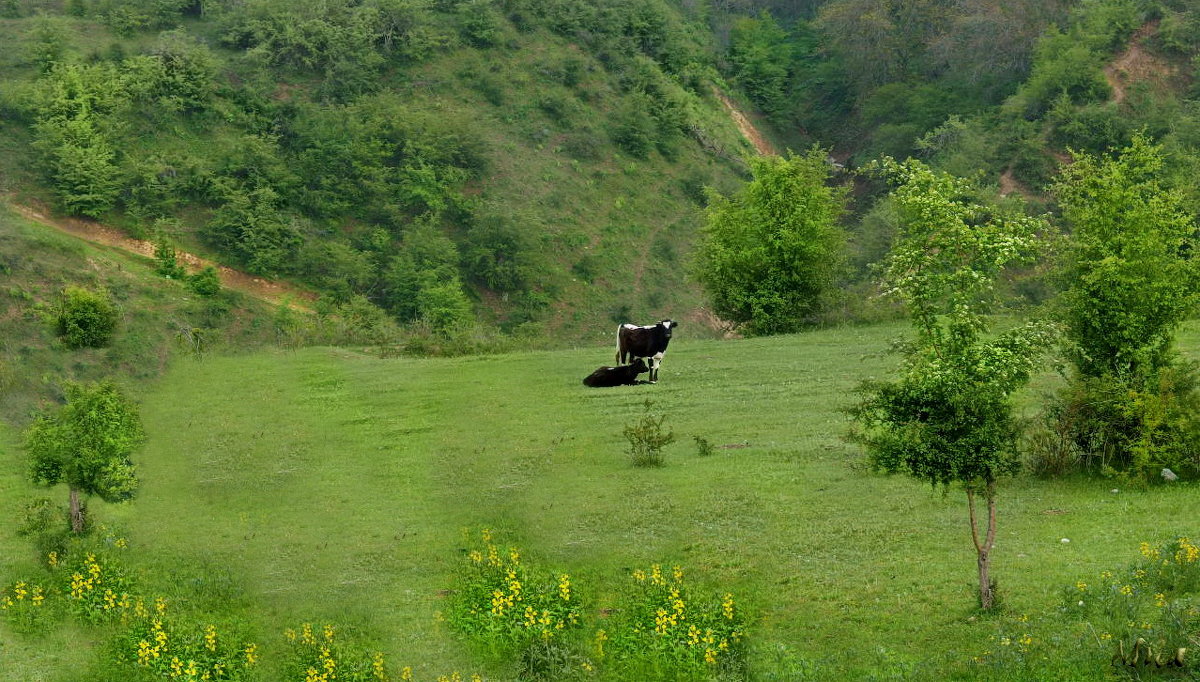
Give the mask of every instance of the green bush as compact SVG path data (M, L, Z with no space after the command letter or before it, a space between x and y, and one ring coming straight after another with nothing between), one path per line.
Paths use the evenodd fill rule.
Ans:
M637 467L662 466L664 462L662 449L675 441L674 431L664 431L662 426L666 418L665 414L656 415L652 413L653 402L647 399L643 404L645 413L637 420L625 426L623 433L629 444L628 452L632 464Z
M636 93L625 99L613 116L610 133L613 142L628 154L637 158L645 158L654 147L656 138L657 127L656 122L650 110L652 103L649 97L641 93Z
M118 310L106 291L94 291L69 285L62 292L53 314L56 331L70 349L107 346L111 340L118 322Z
M217 271L214 266L206 266L201 270L187 278L187 282L188 286L192 291L201 296L210 297L217 295L221 289L221 282Z
M1178 362L1160 370L1156 381L1149 384L1111 376L1077 377L1048 402L1042 427L1034 438L1032 458L1038 473L1055 475L1072 472L1076 465L1089 472L1120 476L1138 482L1158 480L1161 469L1168 468L1183 476L1200 475L1200 372L1195 364Z
M814 322L827 297L844 256L845 234L838 220L846 208L847 189L828 185L831 171L825 151L815 147L803 155L786 157L757 157L749 161L754 178L731 197L711 196L703 239L697 250L694 276L705 289L715 313L753 336L794 332Z
M47 498L38 498L25 504L21 523L17 529L17 535L30 538L34 545L39 556L44 558L52 554L59 555L64 553L71 531L67 508Z
M178 263L175 248L166 237L160 235L154 241L154 258L156 263L155 272L160 275L169 279L182 280L186 275L186 270Z

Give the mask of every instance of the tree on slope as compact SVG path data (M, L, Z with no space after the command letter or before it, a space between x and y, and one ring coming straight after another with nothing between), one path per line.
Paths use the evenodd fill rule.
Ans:
M837 222L845 208L846 188L828 186L831 169L824 151L816 147L803 156L753 158L750 163L754 179L732 197L715 197L708 211L703 241L697 252L695 276L708 293L716 314L754 335L794 332L813 319L833 282L843 255L845 234Z
M25 446L31 457L31 477L35 484L52 486L62 482L69 487L71 528L76 533L82 533L86 526L85 509L81 496L95 495L108 502L124 501L133 497L138 487L138 480L129 455L144 441L144 433L136 407L110 381L86 385L70 384L66 387L67 403L54 411L48 411L39 416L25 433Z
M883 173L897 186L891 194L901 218L900 238L886 262L885 283L889 293L904 299L913 324L916 339L901 346L905 357L898 379L867 382L861 387L862 401L850 410L860 429L851 436L866 446L871 463L881 471L904 473L938 487L962 484L966 492L972 538L976 549L981 607L986 610L994 605L994 582L990 576L991 554L996 535L997 480L1020 469L1016 448L1017 433L1011 394L1025 383L1054 334L1049 324L1033 322L991 335L987 313L994 302L994 285L1003 267L1031 259L1037 249L1037 233L1046 226L1041 219L998 213L971 198L975 192L967 181L931 170L915 160L898 163L889 159L882 164ZM975 507L978 495L986 502L986 523L981 526Z

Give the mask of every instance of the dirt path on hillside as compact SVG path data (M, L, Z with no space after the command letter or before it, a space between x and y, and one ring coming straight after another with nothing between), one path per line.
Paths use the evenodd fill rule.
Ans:
M286 300L293 309L311 312L309 304L317 299L315 294L289 284L258 277L220 265L186 252L176 251L176 257L191 273L211 265L217 269L223 287L278 305ZM74 218L50 217L47 211L10 202L8 206L27 219L93 243L109 246L150 258L154 258L154 246L151 241L134 239L113 228L94 221Z
M1130 39L1128 47L1103 69L1106 80L1113 91L1113 101L1119 105L1127 98L1127 90L1130 85L1143 82L1164 83L1176 77L1176 69L1165 61L1149 53L1143 46L1145 41L1157 33L1159 26L1159 20L1153 20L1140 27Z
M742 111L738 109L734 102L713 85L713 93L722 103L741 133L754 147L760 155L779 155L771 144L745 115Z

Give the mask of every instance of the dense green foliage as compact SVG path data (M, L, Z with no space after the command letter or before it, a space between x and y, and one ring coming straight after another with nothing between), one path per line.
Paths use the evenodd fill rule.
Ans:
M703 240L698 249L695 276L707 290L717 315L733 323L751 335L792 332L812 323L839 271L845 237L838 221L846 205L846 188L829 186L831 171L826 152L816 147L802 156L756 158L750 162L754 179L731 197L712 197Z
M1073 365L1083 377L1112 376L1134 382L1152 381L1160 369L1169 364L1173 338L1183 320L1196 309L1200 267L1194 258L1196 226L1194 218L1186 213L1183 193L1165 186L1162 180L1164 164L1162 149L1140 136L1117 156L1101 158L1082 153L1063 173L1054 190L1071 236L1069 253L1065 255L1063 298L1065 332Z
M69 286L62 291L52 313L56 332L63 340L67 347L72 349L107 346L115 332L119 319L119 312L106 291L93 291L79 287Z
M1199 271L1194 257L1195 221L1185 210L1184 195L1163 183L1164 160L1162 148L1139 136L1118 155L1097 157L1082 153L1064 172L1054 188L1071 235L1064 263L1062 305L1067 355L1073 366L1072 384L1049 407L1051 427L1066 437L1060 447L1072 447L1076 459L1088 469L1146 477L1155 476L1165 467L1190 472L1196 470L1195 446L1200 440L1200 422L1194 409L1198 403L1196 368L1180 361L1171 347L1180 324L1196 310Z

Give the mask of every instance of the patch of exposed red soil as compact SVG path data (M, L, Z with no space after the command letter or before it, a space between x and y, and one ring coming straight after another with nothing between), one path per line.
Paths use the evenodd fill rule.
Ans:
M316 295L290 284L258 277L211 262L189 253L177 251L176 258L192 273L210 265L217 269L222 286L274 304L282 303L286 299L292 308L311 313L308 304L316 300ZM94 221L75 218L52 217L42 210L24 205L8 204L16 211L27 219L93 243L104 245L152 258L154 254L154 246L150 241L134 239L113 228Z
M742 134L754 147L760 155L778 155L777 151L747 117L743 112L738 109L735 103L714 86L713 93L722 103Z

